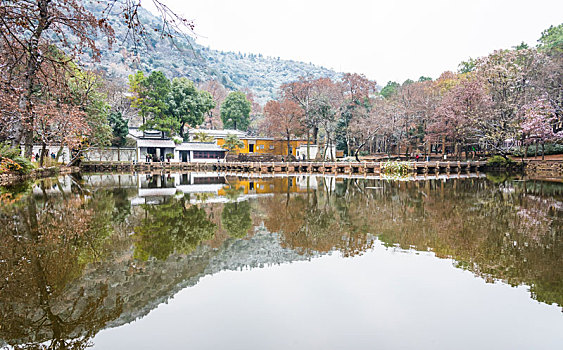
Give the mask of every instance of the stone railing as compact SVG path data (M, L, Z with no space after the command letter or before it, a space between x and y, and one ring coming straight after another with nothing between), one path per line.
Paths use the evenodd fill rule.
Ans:
M546 160L542 161L530 160L526 163L525 171L528 176L555 177L563 177L563 160Z

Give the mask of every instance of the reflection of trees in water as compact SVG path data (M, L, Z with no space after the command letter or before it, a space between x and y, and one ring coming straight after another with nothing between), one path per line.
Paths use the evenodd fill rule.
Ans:
M157 206L145 205L147 216L143 221L141 225L135 228L135 257L144 260L153 257L160 260L164 260L174 252L187 254L194 250L201 242L213 238L217 227L210 219L205 210L197 205L191 205L189 201L189 197L182 197L178 199L174 198L167 199L166 203Z
M114 202L112 217L112 221L116 223L121 223L125 221L127 217L131 214L131 203L127 196L128 192L128 189L118 188L113 189L109 190L113 198Z
M514 285L530 284L532 296L539 301L562 304L563 262L562 232L563 212L557 198L560 188L537 183L492 183L486 180L399 182L348 180L330 184L334 179L320 180L318 189L301 195L285 184L286 192L273 185L275 194L237 202L240 190L225 191L232 203L220 204L191 205L188 198L168 198L164 205L139 207L132 212L128 198L137 190L111 189L77 193L66 193L66 197L30 196L0 208L0 338L11 344L20 343L22 348L38 348L41 342L52 339L52 348L80 348L108 322L117 318L123 310L122 301L101 281L85 291L81 286L91 285L79 278L90 270L103 282L115 269L95 271L100 260L114 261L113 266L131 266L128 261L112 260L112 254L124 258L119 249L126 251L134 243L136 257L154 260L138 265L165 264L174 260L161 261L173 253L189 253L202 242L214 238L218 219L231 236L241 237L252 228L252 218L259 217L271 232L279 232L282 245L304 254L337 250L346 256L359 254L373 246L369 234L376 234L386 245L423 250L431 249L440 257L453 257L458 267L467 269L488 280L502 279ZM189 269L194 274L203 272L207 259L203 259ZM137 290L155 291L154 283L140 281ZM146 273L161 277L161 270ZM169 285L177 285L185 276L175 280ZM123 232L123 243L115 237ZM156 292L146 298L154 301ZM130 303L126 306L133 309L139 307ZM135 235L128 236L135 225Z
M318 190L302 196L288 196L278 195L260 200L259 207L263 208L265 225L271 232L280 232L283 245L301 252L340 250L345 255L358 254L372 246L367 232L377 235L388 246L398 245L406 249L432 250L440 257L452 257L457 260L456 266L467 269L489 281L500 279L514 285L525 284L530 285L532 296L539 301L563 305L563 221L561 203L547 197L540 200L527 189L523 183L511 184L501 183L494 184L485 180L454 180L449 181L399 182L346 180L338 184L333 191L328 191L329 186L319 186Z
M238 238L244 238L252 226L252 221L250 213L251 209L248 201L236 202L230 202L225 204L221 215L221 222L223 227L231 237Z
M265 213L264 224L271 232L280 232L282 241L282 245L296 250L301 253L324 252L339 250L346 256L351 256L359 254L371 247L372 243L369 239L367 231L361 228L358 223L353 221L346 203L342 203L343 198L329 191L322 190L298 196L280 195L276 194L261 201L259 206L264 208Z
M413 246L421 250L432 249L439 257L452 257L457 260L458 267L467 269L489 281L500 279L512 285L526 284L530 286L532 296L539 301L563 305L563 251L561 209L555 214L551 200L538 201L524 192L519 186L493 185L485 181L471 180L467 181L451 181L447 183L430 183L428 190L409 183L403 191L388 190L381 198L386 203L377 210L369 211L366 216L377 220L381 239L389 245L398 244L405 249Z
M249 232L252 226L251 209L250 203L246 201L239 202L238 199L244 192L244 188L237 186L236 182L224 188L225 197L230 201L224 205L221 215L221 223L222 227L230 237L237 238L244 238Z
M8 186L0 186L0 206L13 204L18 201L22 199L24 196L28 195L32 188L33 181L27 180L29 181L24 181Z
M38 201L31 195L16 204L0 207L0 301L0 339L15 347L24 349L47 348L53 349L84 348L92 336L120 314L122 305L120 299L111 304L106 301L108 286L102 283L86 293L84 289L68 290L69 284L81 275L87 262L96 261L105 255L104 250L112 228L106 223L114 207L112 197L94 193L92 198L73 195L64 199L45 196Z

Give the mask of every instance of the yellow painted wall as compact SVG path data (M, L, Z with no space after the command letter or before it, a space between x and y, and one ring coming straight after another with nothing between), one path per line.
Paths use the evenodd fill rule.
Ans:
M287 141L285 140L252 139L252 140L241 138L241 140L244 144L244 147L237 150L235 154L243 153L244 154L250 153L249 149L249 145L251 141L255 141L254 148L254 153L262 154L287 155ZM308 141L304 140L291 140L290 144L292 147L292 154L296 157L296 149L301 145L306 145ZM225 143L225 141L222 137L217 139L217 144L222 147Z
M306 189L301 189L297 186L297 182L296 178L289 178L277 178L266 180L258 180L252 181L244 179L245 180L239 180L233 183L229 186L226 186L218 190L218 195L225 196L230 188L234 188L240 191L240 194L254 194L277 193L307 193ZM253 182L253 189L250 189L250 182Z

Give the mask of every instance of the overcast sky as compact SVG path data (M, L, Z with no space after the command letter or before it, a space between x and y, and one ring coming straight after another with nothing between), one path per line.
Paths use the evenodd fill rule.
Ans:
M339 0L207 0L203 1L163 0L174 10L195 22L198 42L213 49L257 54L309 62L339 71L361 73L383 85L390 80L403 81L408 78L415 79L422 75L437 78L444 70L455 70L460 61L485 55L498 48L509 48L523 41L534 46L542 31L550 26L563 23L563 0L457 0L389 0L385 1Z

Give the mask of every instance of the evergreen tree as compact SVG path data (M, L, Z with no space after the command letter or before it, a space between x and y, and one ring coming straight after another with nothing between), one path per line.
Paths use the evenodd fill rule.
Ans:
M389 98L396 93L397 90L400 86L400 84L396 82L392 81L389 81L385 87L380 91L381 96L382 96L385 98Z
M228 95L221 106L221 118L225 128L241 130L246 131L250 124L251 102L246 97L245 93L239 91L233 92Z
M184 127L187 125L191 127L199 126L204 122L205 114L216 106L212 96L209 92L197 89L192 81L186 78L173 78L171 88L167 97L168 113L168 118L172 118L177 126L175 130L180 136L184 137Z
M125 145L126 139L128 132L128 121L122 116L121 112L112 112L109 114L108 121L112 129L113 133L112 146L117 146L117 147Z
M143 116L144 122L141 129L145 130L150 129L158 130L172 134L179 129L179 122L167 115L168 107L167 101L168 95L171 89L171 84L169 79L160 71L154 71L148 76L144 80L142 74L137 73L133 79L133 83L138 85L139 92L138 99L133 101L135 106L139 109L141 115Z

